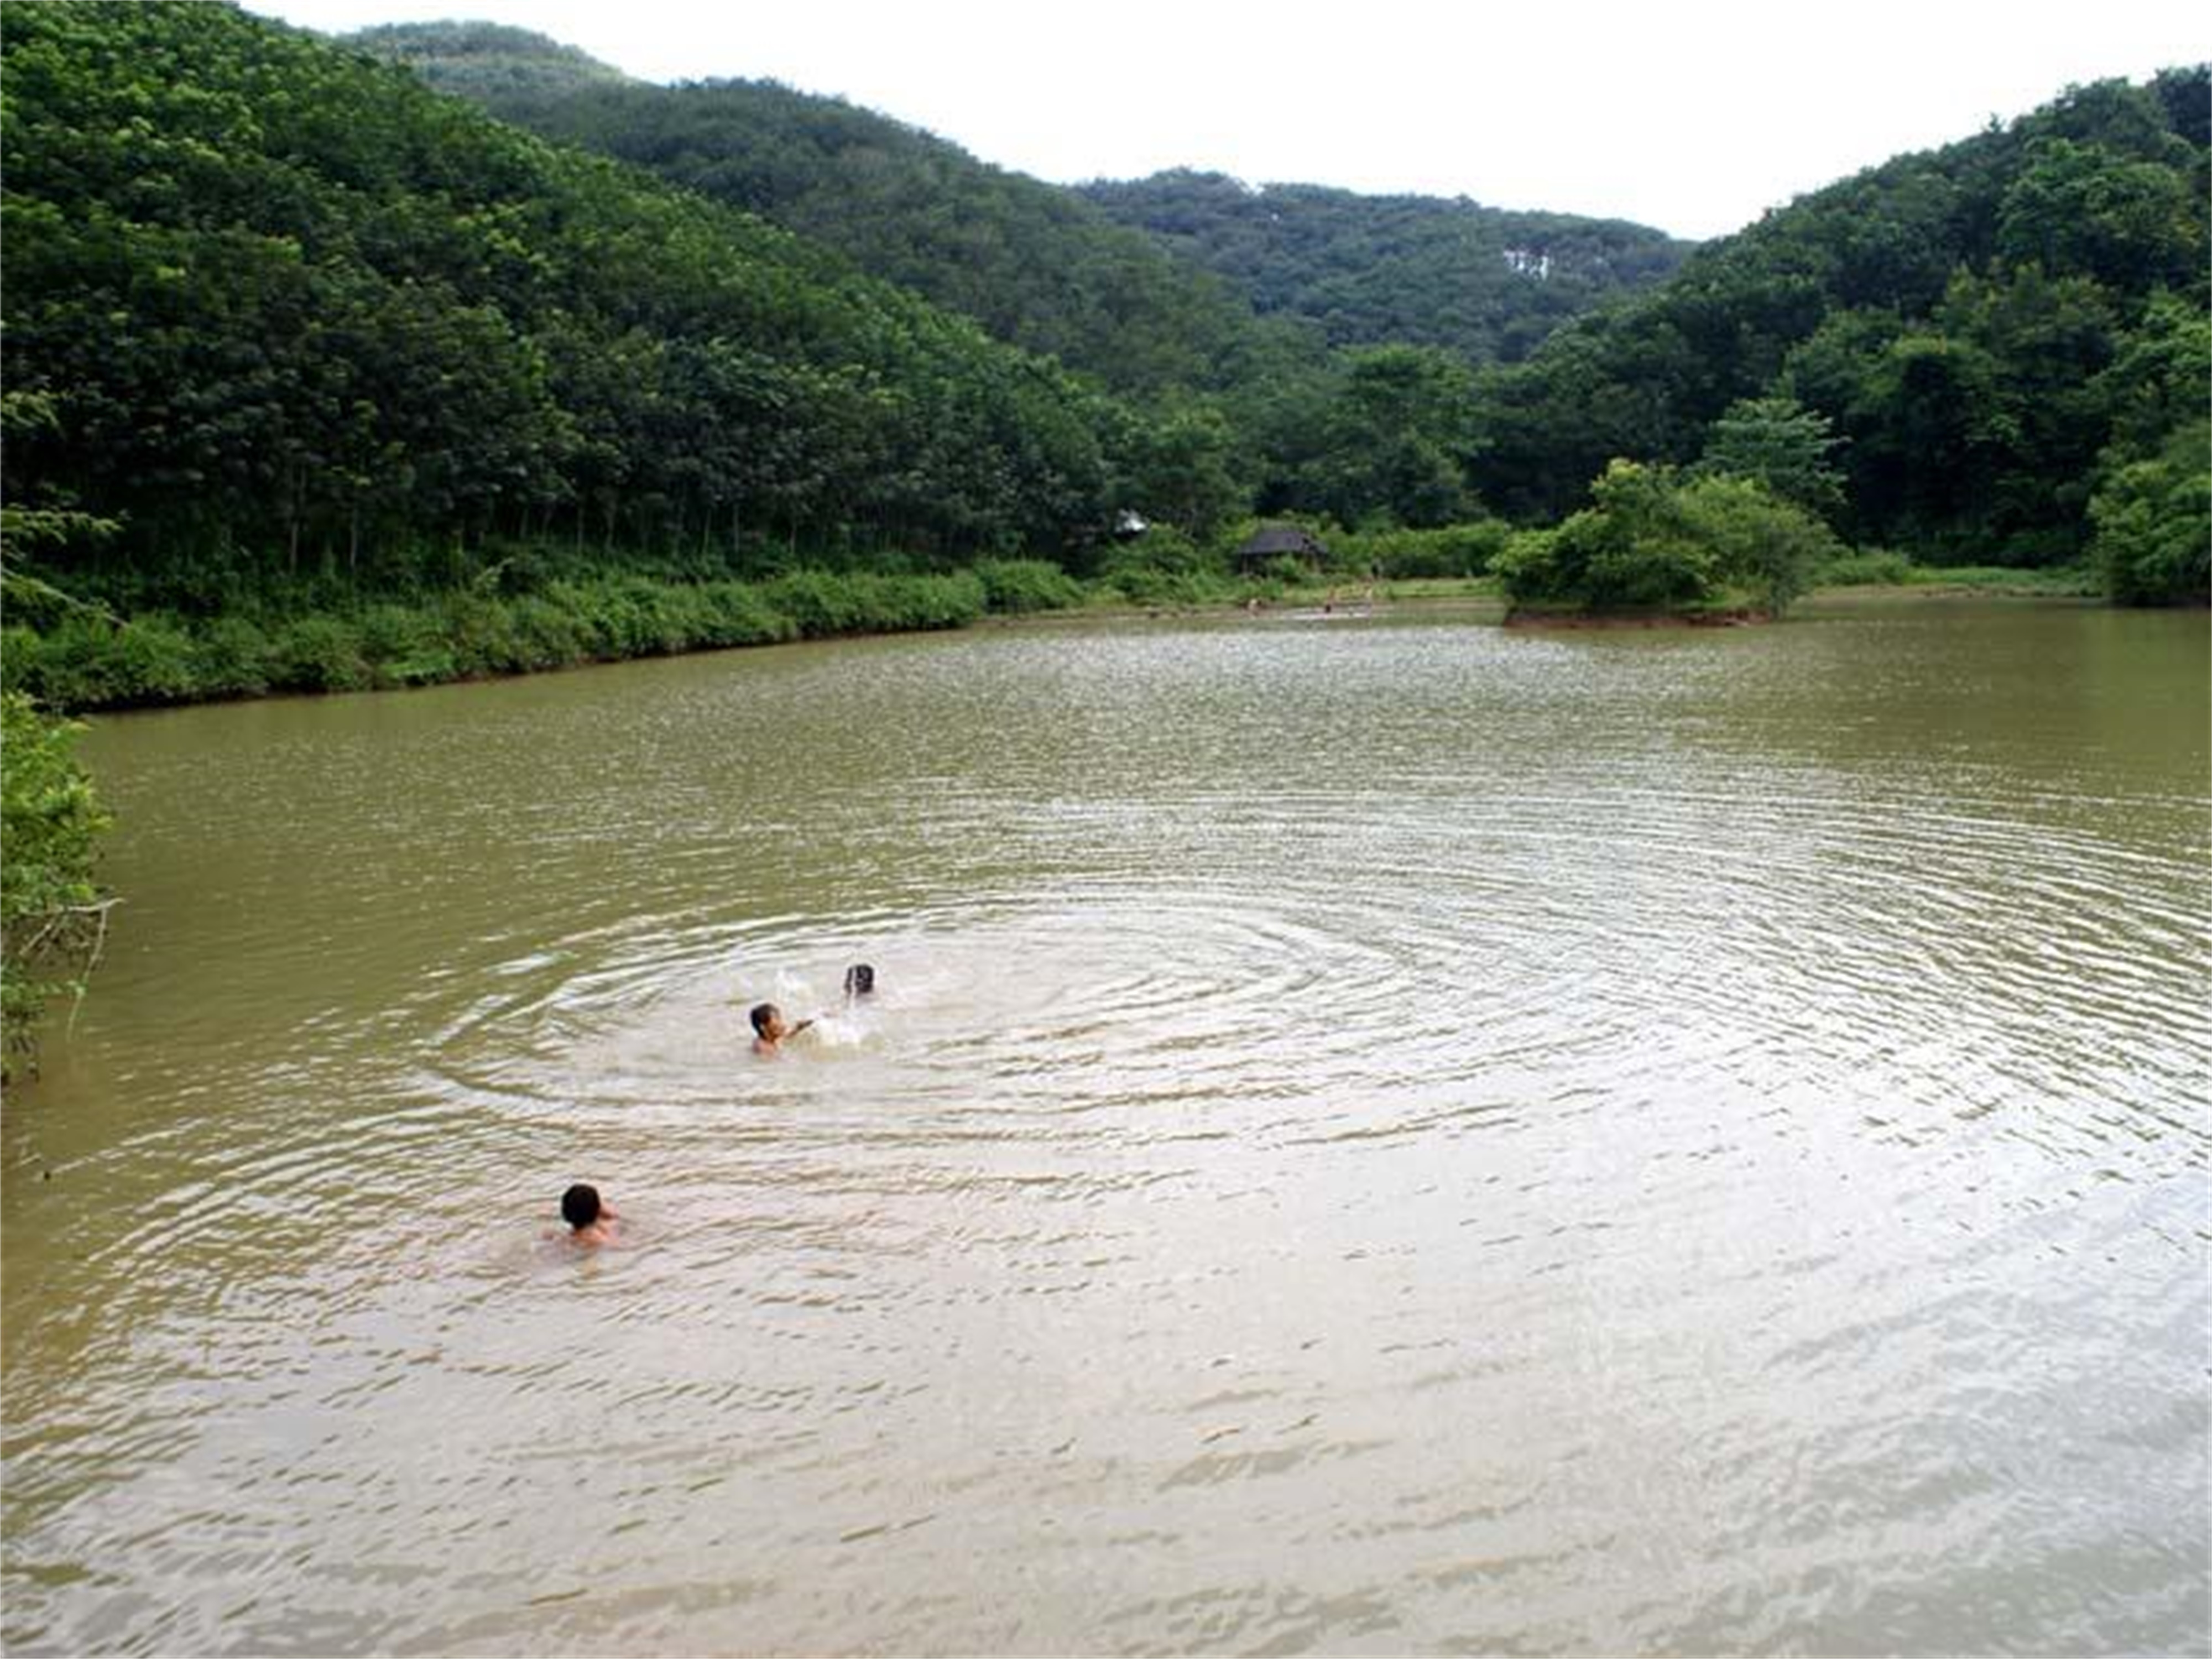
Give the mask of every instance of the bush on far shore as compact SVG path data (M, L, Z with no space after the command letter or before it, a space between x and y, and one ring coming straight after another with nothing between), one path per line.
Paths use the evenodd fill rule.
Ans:
M1908 557L1894 550L1876 549L1846 552L1826 562L1816 574L1819 585L1834 586L1899 586L1912 581L1916 568Z
M1834 561L1844 550L1826 526L1810 514L1780 499L1755 480L1729 476L1682 477L1669 469L1616 459L1592 487L1593 505L1543 535L1516 538L1495 563L1508 594L1516 604L1562 605L1596 611L1693 611L1752 603L1777 616L1808 587L1814 572Z
M1025 614L1045 611L1073 609L1081 605L1087 596L1084 586L1060 567L1047 561L1002 559L981 562L970 572L982 585L988 610L994 614Z
M1331 568L1353 578L1378 574L1384 580L1473 578L1488 574L1493 559L1504 550L1514 532L1502 520L1479 520L1430 529L1387 528L1323 533L1322 539L1329 550Z

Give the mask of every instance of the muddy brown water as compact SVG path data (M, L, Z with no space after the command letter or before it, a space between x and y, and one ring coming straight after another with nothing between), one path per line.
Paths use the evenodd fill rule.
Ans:
M471 687L102 719L85 745L120 822L106 873L127 898L94 996L5 1111L0 1243L6 1437L0 1638L21 1653L2201 1651L2207 1639L2208 708L2206 621L2062 605L1929 602L1818 610L1771 629L1550 635L1411 616L1030 627L707 656ZM626 1212L627 1247L580 1253L544 1237L572 1179L595 1180ZM763 998L825 1021L774 1062L748 1054L743 1007ZM880 989L847 1008L842 969L865 959Z

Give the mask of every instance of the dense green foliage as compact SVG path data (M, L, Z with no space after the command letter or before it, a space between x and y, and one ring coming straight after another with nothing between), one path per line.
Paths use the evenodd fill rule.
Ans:
M72 750L76 727L44 714L19 691L0 692L0 1075L11 1071L16 1057L28 1051L37 1018L51 997L80 991L96 953L103 912L93 875L96 843L108 820Z
M1697 471L1703 475L1749 478L1765 486L1773 495L1823 519L1836 515L1844 504L1841 475L1831 459L1838 444L1826 418L1784 395L1742 401L1730 406L1711 427Z
M2088 508L2095 530L2093 552L2109 594L2122 604L2157 605L2203 600L2212 587L2212 468L2206 459L2212 451L2212 427L2203 420L2176 429L2160 454L2124 464L2111 471Z
M371 27L345 37L349 45L415 70L441 90L487 102L521 96L554 95L591 86L623 83L628 76L578 49L521 28L485 21L450 21L429 24L393 24Z
M1322 551L1311 559L1279 558L1256 572L1241 568L1235 553L1261 525L1250 518L1225 524L1212 537L1200 540L1172 528L1157 529L1115 548L1105 559L1097 586L1107 594L1150 606L1243 604L1282 597L1293 590L1309 590L1325 600L1329 593L1368 595L1373 583L1481 578L1514 537L1502 520L1481 520L1427 530L1391 526L1348 531L1329 519L1308 517L1298 523L1315 538Z
M96 842L108 822L72 751L75 728L41 708L30 696L11 687L0 688L0 1078L8 1074L16 1056L31 1052L38 1018L50 998L63 992L79 992L96 956L105 913L92 877ZM19 493L0 499L0 605L10 617L32 605L65 614L98 614L27 573L23 566L43 547L100 540L117 527L41 492ZM0 392L0 433L9 439L48 428L55 419L50 400L33 392Z
M1333 346L1407 344L1435 347L1474 364L1518 361L1563 322L1610 299L1657 284L1680 265L1689 246L1643 226L1556 213L1505 211L1459 198L1364 195L1313 185L1275 184L1255 187L1219 173L1177 169L1135 181L1090 183L1081 193L1120 223L1145 229L1196 264L1228 280L1263 316L1297 318L1319 326Z
M1080 604L1084 591L1055 566L1036 561L987 561L969 570L921 575L798 569L763 580L675 581L601 572L532 578L504 562L457 589L409 603L380 600L301 614L243 610L211 617L152 610L125 620L85 607L29 595L14 604L0 641L0 671L7 688L70 708L133 707L285 692L349 691L436 683L690 651L843 635L960 627L991 611L1011 613Z
M216 5L52 3L4 9L4 371L9 388L47 398L52 421L10 441L0 483L10 496L44 489L124 524L112 544L42 549L41 573L124 605L213 611L325 571L374 592L465 580L495 536L686 558L705 574L746 574L807 554L846 560L882 550L937 562L1024 550L1074 557L1108 515L1113 454L1133 419L1062 372L760 222L508 128L398 70Z
M474 25L434 23L392 27L349 37L349 43L405 61L435 85L477 100L495 114L545 137L615 157L838 251L860 268L975 320L997 338L1060 360L1121 392L1155 393L1174 388L1219 390L1317 361L1317 350L1295 331L1262 326L1232 289L1110 218L1077 194L979 161L946 140L837 99L807 94L770 82L715 81L669 87L632 82L560 81L561 46L540 39L554 77L546 84L482 74Z
M1261 505L1267 512L1327 515L1346 524L1384 523L1431 528L1468 518L1477 507L1467 479L1475 394L1474 374L1450 354L1431 348L1387 346L1352 351L1340 357L1329 377L1283 398L1266 414L1262 434L1271 465Z
M1592 487L1593 506L1571 516L1553 532L1518 538L1493 565L1510 598L1521 605L1569 607L1594 612L1686 610L1722 605L1749 605L1778 615L1809 586L1817 570L1843 552L1834 538L1814 516L1777 496L1758 480L1715 473L1684 480L1667 469L1616 460Z
M1826 422L1844 492L1833 514L1843 533L1936 558L2054 564L2080 560L2098 527L2088 507L2100 486L2147 462L2202 473L2203 452L2174 441L2203 413L2208 285L2206 70L2200 65L2138 88L2112 82L2075 89L2044 110L1937 152L1902 157L1773 212L1743 234L1703 248L1656 294L1567 325L1522 366L1495 374L1480 389L1470 481L1494 507L1539 520L1570 511L1612 458L1686 464L1709 450L1718 423L1752 400L1788 399ZM2180 584L2164 597L2203 599L2190 569L2161 562ZM2149 597L2123 582L2119 598Z

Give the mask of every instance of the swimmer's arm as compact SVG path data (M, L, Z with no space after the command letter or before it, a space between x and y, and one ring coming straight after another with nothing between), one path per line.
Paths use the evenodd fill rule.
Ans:
M817 1022L814 1017L799 1021L789 1028L786 1036L794 1036L814 1025Z

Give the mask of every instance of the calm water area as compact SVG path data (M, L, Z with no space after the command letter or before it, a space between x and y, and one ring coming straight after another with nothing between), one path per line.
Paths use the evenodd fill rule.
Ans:
M1927 599L1818 607L1774 628L1538 634L1417 614L1042 624L702 656L474 686L103 718L82 744L119 822L103 873L125 896L94 994L0 1119L0 1356L5 1356L0 1642L27 1653L2203 1653L2208 1644L2212 666L2205 617ZM622 1246L585 1251L554 1235L560 1191L592 1180L625 1213ZM826 1017L775 1060L749 1053L746 1006ZM878 994L845 1006L843 967L872 963Z

